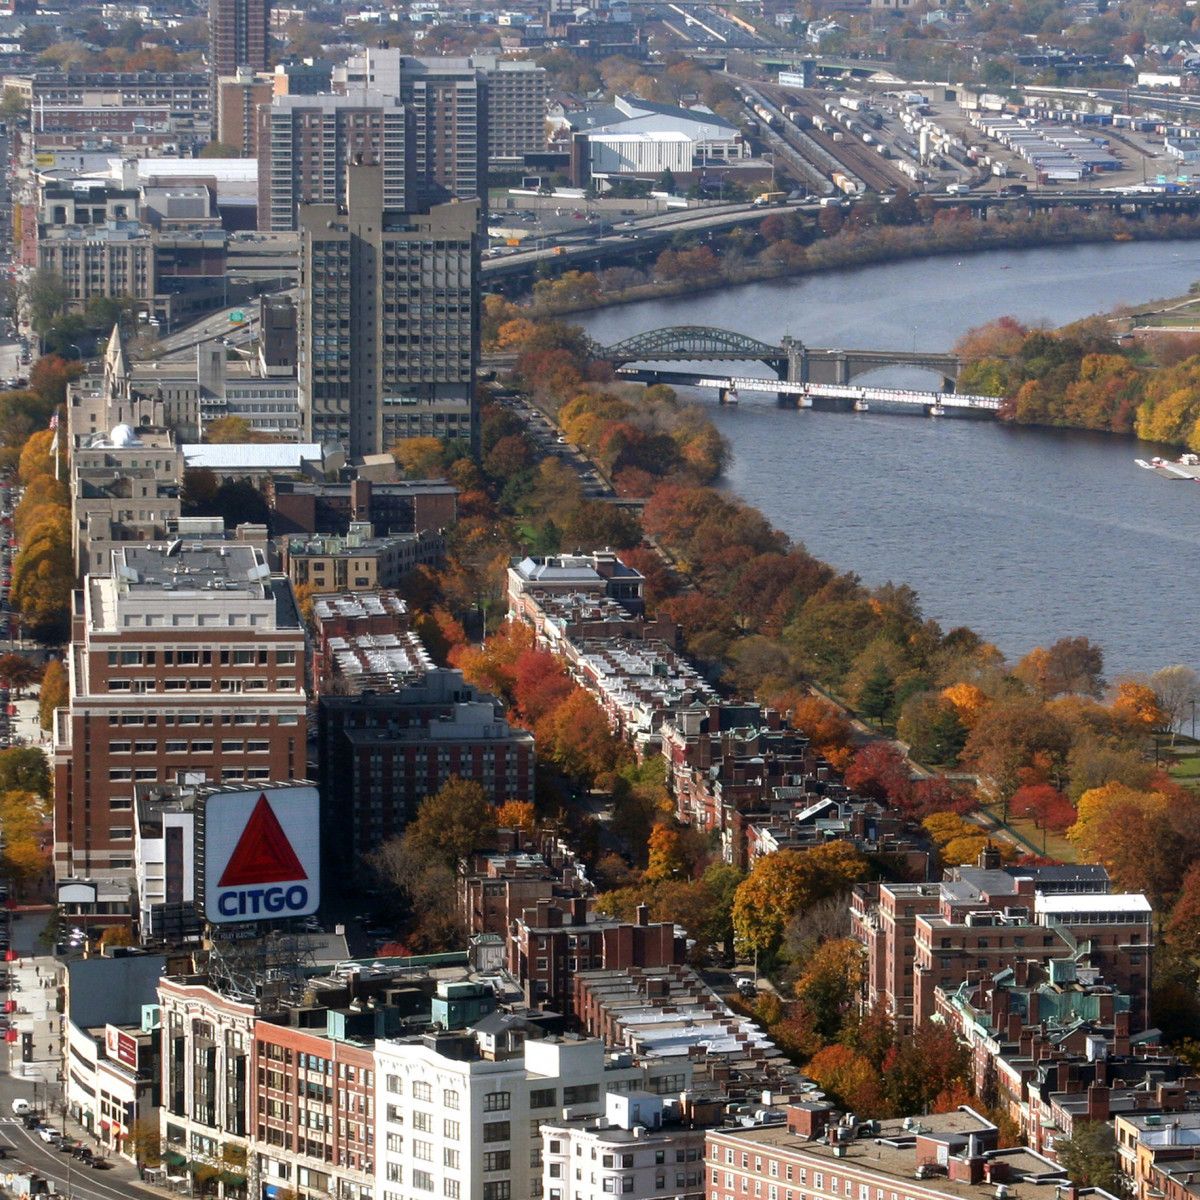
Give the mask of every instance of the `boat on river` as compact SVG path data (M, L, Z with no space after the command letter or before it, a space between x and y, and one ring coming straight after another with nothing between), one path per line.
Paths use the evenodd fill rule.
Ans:
M1200 480L1200 455L1193 453L1185 453L1178 460L1170 461L1157 456L1148 460L1136 459L1136 465L1144 469L1152 471L1161 477L1170 480L1177 479Z

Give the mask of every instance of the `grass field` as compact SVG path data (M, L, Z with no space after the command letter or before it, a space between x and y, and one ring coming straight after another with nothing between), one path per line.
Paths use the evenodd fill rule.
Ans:
M1032 851L1062 862L1076 862L1075 846L1064 836L1053 832L1043 833L1030 819L1010 817L1007 827L1034 850ZM1001 819L1001 810L999 805L989 805L984 809L1000 824Z

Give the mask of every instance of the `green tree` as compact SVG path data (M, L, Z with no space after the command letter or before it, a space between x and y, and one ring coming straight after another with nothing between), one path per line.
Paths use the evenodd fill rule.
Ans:
M0 792L20 791L33 793L45 799L50 797L51 781L46 755L38 747L14 747L0 752Z
M674 195L677 190L677 182L673 173L669 168L665 168L656 181L654 190L664 192L670 195Z
M1072 1183L1079 1187L1094 1187L1103 1189L1115 1195L1122 1195L1123 1187L1117 1164L1116 1143L1112 1126L1102 1121L1075 1121L1070 1138L1059 1136L1054 1139L1054 1150L1060 1164L1066 1171Z
M890 713L895 700L895 679L885 664L879 663L864 682L858 696L858 708L866 717L881 722Z
M47 268L39 268L29 278L25 286L25 294L32 326L39 333L45 332L63 312L69 299L69 291L61 275Z

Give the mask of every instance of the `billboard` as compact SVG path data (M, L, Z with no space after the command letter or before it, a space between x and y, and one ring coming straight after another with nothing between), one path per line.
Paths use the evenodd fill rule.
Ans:
M197 845L205 917L212 925L277 920L314 914L319 906L319 799L316 787L302 786L219 793L205 797Z
M136 1071L138 1064L138 1048L136 1039L126 1032L118 1027L108 1024L105 1028L105 1051L108 1058L126 1067Z

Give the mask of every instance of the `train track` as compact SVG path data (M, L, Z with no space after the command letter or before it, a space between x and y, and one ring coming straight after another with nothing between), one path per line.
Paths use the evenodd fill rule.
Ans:
M888 160L864 144L855 135L847 133L842 142L834 142L831 134L823 132L814 126L803 131L807 137L827 154L839 161L873 191L891 191L898 187L913 188L913 182L889 164ZM790 107L799 109L810 122L814 115L824 115L820 104L807 93L768 86L760 89L776 108L786 103Z

